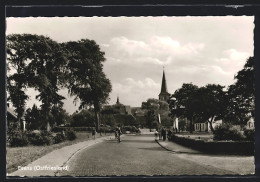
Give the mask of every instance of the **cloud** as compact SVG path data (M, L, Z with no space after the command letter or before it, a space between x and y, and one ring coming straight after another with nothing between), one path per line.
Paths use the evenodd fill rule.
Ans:
M229 72L233 74L235 74L238 70L242 69L246 61L250 56L250 53L246 52L241 52L234 49L223 50L223 54L225 57L215 59L217 63L219 66L220 67L227 72Z
M146 77L143 81L141 80L136 80L132 78L128 77L121 82L123 83L114 83L113 85L113 89L118 91L119 92L123 91L124 93L128 92L128 93L136 89L156 89L160 87L160 84L155 82L153 79Z
M106 47L110 47L110 45L108 44L103 44L105 43L101 44L101 46Z
M107 61L110 63L117 63L115 64L122 62L122 60L117 58L111 57L106 57Z
M111 58L111 64L115 60L120 59L122 64L132 63L133 62L147 64L164 65L168 65L177 60L184 57L188 59L200 53L204 49L205 45L202 43L196 43L190 42L183 45L178 41L168 36L152 36L146 41L133 40L123 36L115 37L111 39L109 44L110 46L106 53L107 53L107 59Z
M148 77L142 80L137 80L133 78L129 77L120 82L114 83L112 85L113 91L111 95L109 96L113 99L115 99L117 93L120 97L120 102L124 103L124 104L136 106L136 101L131 98L136 98L136 99L145 101L147 99L157 97L154 94L155 89L159 94L160 88L160 84L155 82L154 80Z
M240 52L235 49L231 49L224 51L225 55L226 53L232 61L244 61L251 55L247 52Z

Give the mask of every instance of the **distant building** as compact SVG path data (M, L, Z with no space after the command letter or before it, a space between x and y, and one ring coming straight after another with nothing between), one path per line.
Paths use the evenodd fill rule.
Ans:
M9 103L7 106L7 127L9 128L11 123L19 122L18 121L17 115L16 113L13 109L9 107ZM26 124L24 116L21 118L22 122L23 123L18 123L18 125L21 129L22 127L22 130L26 130ZM23 124L22 125L22 126L19 125Z
M207 122L203 122L205 123L196 123L194 124L194 128L195 132L206 132L211 131L210 124ZM222 120L215 120L214 122L213 120L212 127L215 128L219 126L222 125Z
M7 107L7 125L9 128L10 124L11 123L18 122L17 115L16 114L11 108Z
M159 100L162 101L166 101L167 103L168 98L169 100L170 94L169 92L168 94L166 79L164 70L163 69L163 74L161 87L161 91L159 95Z
M114 120L115 118L116 123L121 125L121 124L126 126L127 125L136 125L136 119L134 115L132 113L132 109L130 105L125 105L121 103L120 104L119 97L117 97L117 99L116 104L112 105L107 105L102 109L114 108L112 109L116 112L113 114Z
M115 109L119 111L120 114L128 114L128 115L133 113L131 113L131 109L130 105L124 105L119 102L119 97L117 97L117 101L115 105L112 105Z

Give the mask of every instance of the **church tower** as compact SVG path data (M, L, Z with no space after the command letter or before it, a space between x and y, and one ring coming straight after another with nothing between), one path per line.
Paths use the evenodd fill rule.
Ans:
M166 101L169 99L170 95L168 92L167 87L165 75L164 68L163 70L163 75L162 80L161 91L159 95L159 100L164 101L168 102Z
M116 104L120 104L119 100L119 96L117 96L117 100Z

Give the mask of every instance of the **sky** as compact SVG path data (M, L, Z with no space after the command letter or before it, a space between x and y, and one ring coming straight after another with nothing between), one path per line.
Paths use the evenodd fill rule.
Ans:
M249 56L253 56L253 44L254 16L197 17L184 16L182 17L54 17L50 18L42 17L35 18L31 17L25 18L6 18L6 35L17 33L19 34L26 33L42 35L47 36L60 43L70 41L76 41L82 39L86 39L95 40L105 54L104 72L111 82L112 86L112 91L110 94L109 104L115 104L118 95L122 104L129 105L133 107L140 107L142 102L150 98L157 98L160 92L163 70L164 67L168 90L172 94L176 89L181 88L183 83L192 83L199 86L203 86L210 83L219 84L227 87L234 82L234 75L242 68ZM67 98L64 102L64 107L70 115L77 110L79 103L73 104L73 97L69 97L66 88L58 92ZM31 97L26 106L31 108L33 104L40 105L40 101L34 100L38 92L33 89L27 89L27 94Z

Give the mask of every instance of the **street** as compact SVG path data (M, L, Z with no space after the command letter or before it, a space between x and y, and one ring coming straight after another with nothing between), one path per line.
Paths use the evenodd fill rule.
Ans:
M103 176L120 175L118 176L127 175L215 175L229 175L235 174L234 172L192 161L179 156L180 154L167 151L159 146L154 140L154 135L127 135L121 138L123 142L119 143L114 139L105 141L82 150L75 155L68 161L69 171L63 171L55 175L58 176Z

